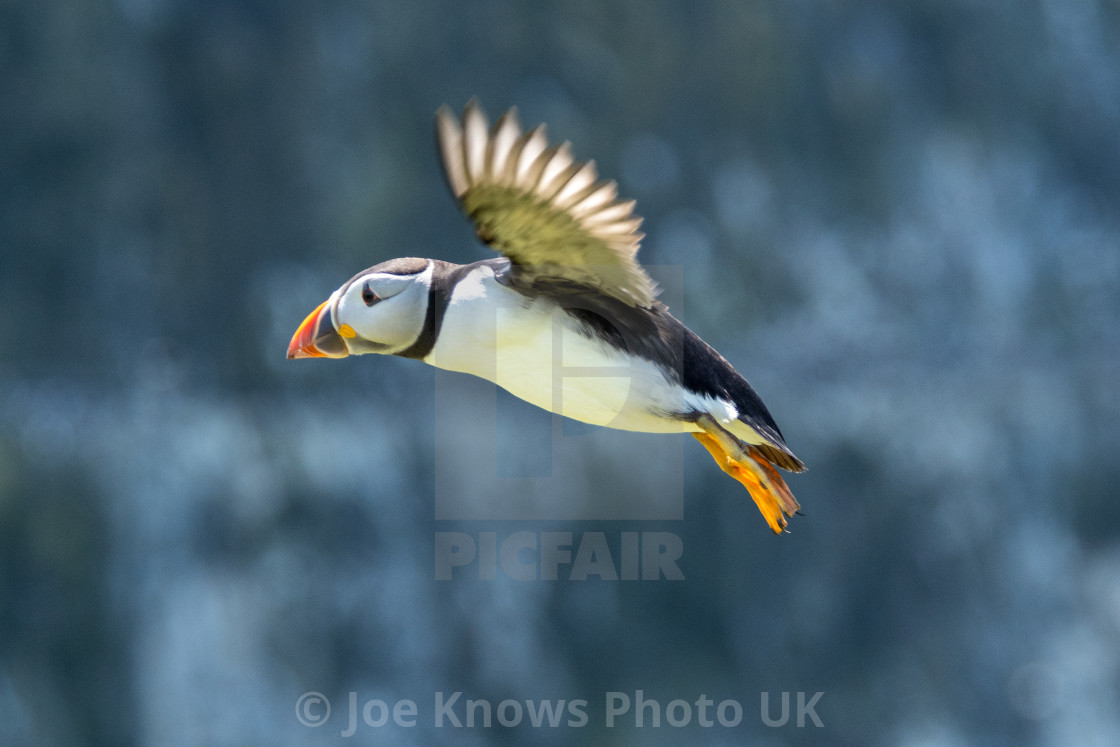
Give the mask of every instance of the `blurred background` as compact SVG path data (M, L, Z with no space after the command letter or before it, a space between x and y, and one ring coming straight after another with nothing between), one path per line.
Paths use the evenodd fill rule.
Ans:
M1120 6L1113 0L1008 4L925 0L905 2L319 2L120 0L108 3L0 1L0 744L722 744L1120 744L1120 212ZM445 101L457 109L476 94L494 117L511 104L618 182L646 219L642 261L676 270L673 310L750 378L810 471L789 481L808 514L775 539L748 498L691 439L673 437L683 519L437 521L433 456L438 432L465 443L477 438L470 419L436 413L436 372L411 360L285 361L285 345L301 319L353 272L394 256L421 255L467 263L487 256L445 190L433 143L433 112ZM433 538L437 531L605 533L661 530L681 537L683 581L644 582L434 579ZM478 699L588 699L586 727L434 729L434 692ZM642 690L647 698L738 700L745 714L736 728L604 726L603 694ZM611 502L627 478L660 465L619 433L564 464L573 500ZM418 702L418 726L346 729L348 696ZM823 692L805 726L770 727L759 716L763 691L777 720L782 692ZM314 690L335 706L327 725L311 729L297 720L296 700ZM540 432L530 407L498 397L500 427ZM463 463L462 486L482 478Z

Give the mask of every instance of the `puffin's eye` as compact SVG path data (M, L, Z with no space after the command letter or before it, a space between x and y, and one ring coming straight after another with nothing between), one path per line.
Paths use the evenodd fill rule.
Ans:
M370 287L368 281L363 284L362 293L362 300L367 306L371 306L382 300Z

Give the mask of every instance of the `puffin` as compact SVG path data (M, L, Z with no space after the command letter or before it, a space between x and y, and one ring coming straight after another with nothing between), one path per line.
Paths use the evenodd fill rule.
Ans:
M447 184L481 240L501 255L464 265L428 258L394 258L358 272L316 307L296 329L287 351L287 358L336 358L373 353L411 358L439 368L478 376L545 410L593 425L650 433L689 433L709 452L721 469L745 487L774 533L781 534L800 507L778 469L801 473L806 467L790 448L766 406L747 380L718 352L673 316L657 298L658 288L635 258L643 235L633 200L619 198L616 182L600 180L594 161L576 161L569 142L550 145L544 124L524 132L514 107L491 126L480 104L472 98L459 118L444 104L436 114L436 134Z

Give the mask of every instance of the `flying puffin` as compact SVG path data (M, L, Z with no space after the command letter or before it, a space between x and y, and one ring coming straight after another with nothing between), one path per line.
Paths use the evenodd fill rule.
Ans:
M459 120L445 105L436 113L437 137L448 184L480 238L503 256L462 265L426 258L396 258L357 273L307 316L293 336L286 357L343 357L374 352L417 359L435 367L477 375L548 411L596 425L650 433L691 433L709 452L720 467L746 487L774 533L782 532L799 505L774 465L791 472L804 471L803 462L793 454L760 397L727 360L674 317L656 299L657 287L635 259L642 235L632 200L619 200L614 181L599 181L594 161L576 162L567 143L549 146L544 125L524 133L513 108L490 127L482 108L472 99Z

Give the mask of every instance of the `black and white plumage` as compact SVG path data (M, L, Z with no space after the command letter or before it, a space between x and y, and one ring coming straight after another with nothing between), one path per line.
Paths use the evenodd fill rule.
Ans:
M512 109L491 128L477 102L471 101L459 121L445 106L437 113L437 133L447 181L481 239L504 256L463 265L422 258L396 258L356 274L310 314L292 338L287 357L338 357L373 352L415 358L437 367L478 375L547 410L591 424L652 433L692 432L722 468L746 486L773 530L780 533L799 505L773 465L792 471L804 470L758 395L729 362L669 313L656 299L657 287L634 258L642 237L632 201L619 200L614 182L599 181L594 162L576 162L567 143L549 147L543 125L524 133Z

